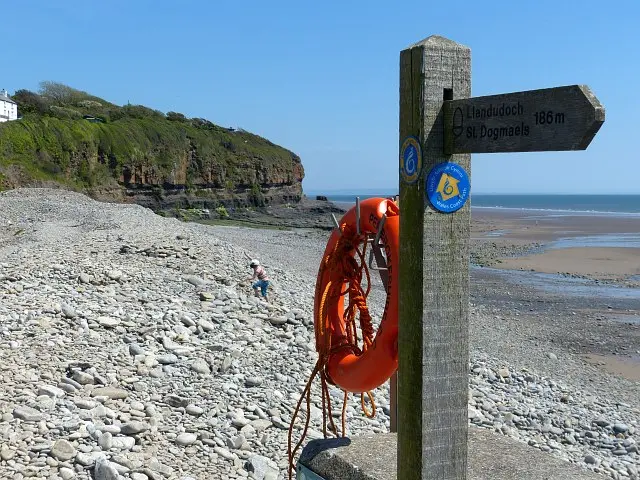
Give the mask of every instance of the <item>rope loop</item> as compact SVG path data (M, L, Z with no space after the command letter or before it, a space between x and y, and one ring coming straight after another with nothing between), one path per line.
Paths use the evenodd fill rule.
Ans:
M319 308L316 326L316 347L318 354L318 359L293 413L288 432L288 459L289 463L288 474L290 480L295 469L294 459L307 434L311 415L311 387L316 377L320 377L323 418L322 430L325 439L328 435L327 428L334 437L344 437L346 433L346 412L349 393L343 389L343 399L340 432L334 423L329 384L334 385L325 370L331 354L346 347L359 356L373 344L374 330L371 317L367 303L367 299L371 286L369 270L366 263L365 256L368 243L365 236L357 234L356 229L346 224L342 224L340 237L330 255L325 258L320 267L332 271L332 280L326 285ZM338 345L331 345L331 334L334 327L331 319L325 319L324 305L328 297L348 296L348 302L344 312L344 320L347 334L345 342ZM373 418L376 412L376 407L373 395L371 391L360 393L362 411L366 417ZM304 400L306 404L305 421L301 437L293 447L293 430ZM362 333L362 348L359 344L356 316ZM365 394L371 405L370 411L365 404ZM367 290L362 289L363 279L366 279ZM358 248L364 243L363 249Z

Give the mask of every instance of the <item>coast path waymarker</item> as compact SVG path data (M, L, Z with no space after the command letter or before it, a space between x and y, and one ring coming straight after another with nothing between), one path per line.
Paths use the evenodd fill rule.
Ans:
M398 438L397 479L402 480L466 480L467 476L469 260L471 167L471 153L582 150L588 146L604 121L604 108L586 86L572 86L471 98L471 56L469 48L439 36L432 36L402 51L400 55L400 179L399 334L399 364L397 384L397 424Z

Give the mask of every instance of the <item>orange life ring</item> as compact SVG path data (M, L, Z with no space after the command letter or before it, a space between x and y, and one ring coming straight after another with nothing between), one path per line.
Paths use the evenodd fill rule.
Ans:
M398 368L398 268L399 246L399 207L392 199L372 198L360 202L360 226L359 235L356 228L357 211L355 206L340 219L341 231L334 229L328 241L317 277L314 305L314 321L317 351L329 355L324 368L329 381L346 391L354 393L367 392L383 385ZM349 256L356 256L356 247L364 242L367 236L375 236L385 216L380 238L386 256L388 281L385 309L373 343L362 352L348 341L345 320L345 293L348 282L340 268L335 268L336 260L340 261ZM350 238L345 247L346 236ZM342 259L335 258L342 255Z

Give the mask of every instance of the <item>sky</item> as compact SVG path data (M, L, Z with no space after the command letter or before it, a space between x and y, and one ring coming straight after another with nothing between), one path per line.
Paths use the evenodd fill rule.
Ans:
M587 84L606 108L606 121L586 151L526 153L472 154L472 193L640 193L640 157L637 146L640 105L636 87L640 73L640 51L636 34L640 20L640 4L637 0L607 1L540 0L533 2L483 1L308 1L114 0L2 0L4 49L0 85L11 93L22 88L36 91L41 80L58 81L118 104L141 104L163 111L178 111L190 117L204 117L219 125L245 128L299 154L305 170L304 191L333 191L394 190L398 188L399 57L401 50L431 35L440 35L472 48L472 97L575 84Z

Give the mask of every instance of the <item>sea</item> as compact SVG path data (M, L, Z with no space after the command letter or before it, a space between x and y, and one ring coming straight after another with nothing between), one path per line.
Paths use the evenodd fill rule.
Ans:
M471 203L472 209L493 209L522 210L546 212L550 214L559 213L593 215L640 216L640 194L614 195L598 194L594 195L574 194L525 194L471 194ZM397 195L398 191L382 190L380 192L326 193L319 191L305 192L309 198L314 198L318 195L325 195L329 201L348 209L355 204L355 198L359 196L361 200L374 197L392 197Z

